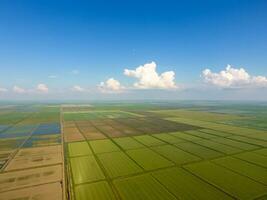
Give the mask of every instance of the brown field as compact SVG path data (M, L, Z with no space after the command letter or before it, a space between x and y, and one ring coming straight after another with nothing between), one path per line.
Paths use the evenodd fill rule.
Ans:
M0 192L5 191L7 191L21 188L26 187L43 184L53 182L57 182L62 180L62 165L54 165L56 166L43 167L31 169L29 169L21 171L16 171L1 173L0 176Z
M62 199L62 186L60 182L55 182L57 183L43 184L45 185L36 186L20 189L13 191L14 190L1 193L0 194L0 199L7 200L22 199L42 200L57 200Z

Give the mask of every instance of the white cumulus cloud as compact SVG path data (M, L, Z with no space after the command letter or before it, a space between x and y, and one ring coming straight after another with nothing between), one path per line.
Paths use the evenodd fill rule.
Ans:
M252 76L251 83L254 84L256 86L262 87L265 86L267 87L267 77L261 76L254 76L253 78Z
M76 85L72 87L71 90L77 92L84 92L85 90L85 89L78 85Z
M173 71L167 71L161 74L157 74L156 68L157 66L155 62L151 62L140 66L138 67L134 70L125 69L124 71L124 75L138 79L138 82L134 83L134 87L144 89L173 89L178 87L175 83L175 72Z
M21 94L26 92L26 90L25 89L15 85L13 88L13 90L16 94L17 93Z
M219 87L226 88L230 88L251 87L255 87L255 86L259 87L263 87L267 86L267 78L263 76L252 76L243 68L239 68L239 69L231 67L232 66L228 65L225 70L223 70L217 73L213 72L209 69L206 69L202 71L202 76L205 82Z
M103 82L102 81L99 85L99 89L103 92L111 93L114 92L122 92L124 88L120 83L119 81L113 78L109 78L107 81Z
M40 92L47 93L49 90L47 86L48 85L46 85L42 83L41 83L37 85L36 90Z

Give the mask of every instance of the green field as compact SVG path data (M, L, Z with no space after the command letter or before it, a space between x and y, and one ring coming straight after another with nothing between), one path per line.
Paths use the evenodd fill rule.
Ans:
M73 176L74 184L78 184L96 181L99 180L104 179L104 176L101 170L94 157L95 156L82 156L84 157L79 157L71 158L70 161Z
M197 176L207 181L213 185L219 188L220 188L227 193L232 196L239 199L250 199L257 198L257 197L266 193L267 186L261 184L255 181L254 181L247 177L234 172L227 169L218 165L214 164L210 162L202 162L200 163L194 164L186 166L187 171L188 170Z
M99 155L98 156L99 159L105 170L110 178L116 178L114 177L124 176L132 174L139 173L143 171L139 166L124 153L122 152L110 152L112 153L107 153Z
M158 103L99 103L67 105L26 104L0 108L0 200L8 193L12 200L14 194L19 200L22 188L30 196L32 192L42 187L53 187L61 195L61 199L80 200L179 200L225 200L229 199L250 200L267 199L267 128L262 121L267 124L265 111L259 112L262 107L254 104L243 106L242 103L233 105L226 103L210 104L176 102L162 102Z

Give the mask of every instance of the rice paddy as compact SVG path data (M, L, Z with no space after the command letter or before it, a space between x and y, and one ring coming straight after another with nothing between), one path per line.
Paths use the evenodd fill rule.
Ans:
M232 113L218 112L214 113L204 109L194 107L194 110L176 104L164 103L157 105L145 104L134 104L120 105L116 104L64 105L29 105L23 109L19 106L14 106L0 111L0 199L31 199L44 200L49 199L92 200L154 200L183 199L187 200L210 199L214 200L237 199L265 199L267 195L267 132L262 125L240 126L232 122L243 120L248 121L251 115L240 115L240 112Z
M64 155L62 149L62 137L60 127L60 114L59 109L57 110L45 109L46 106L42 106L40 110L36 109L34 105L32 106L28 106L22 110L18 107L12 107L8 113L2 113L0 108L0 121L1 125L0 138L0 199L6 200L21 199L48 199L52 200L63 199L65 195L64 188L64 166L63 161Z

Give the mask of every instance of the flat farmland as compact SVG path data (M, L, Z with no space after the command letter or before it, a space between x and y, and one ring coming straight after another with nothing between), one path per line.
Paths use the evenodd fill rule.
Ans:
M235 198L242 199L254 199L266 193L267 186L259 183L253 180L252 180L246 176L239 174L220 166L207 161L208 162L202 162L195 164L189 165L185 167L187 170L199 177L205 180L215 186L222 189L224 191L230 195Z
M231 114L208 111L205 103L205 108L193 106L186 108L178 103L144 104L109 104L92 103L88 104L40 105L14 106L0 110L0 199L6 199L69 200L148 200L173 200L177 199L192 200L264 199L267 195L267 130L262 129L262 125L240 126L233 124L234 121L249 120L251 116L243 115L241 111Z
M81 156L83 157L78 157L70 158L70 162L72 171L71 171L73 176L74 184L78 184L96 181L99 180L104 179L104 176L97 162L94 157L95 156Z
M99 159L107 173L110 178L111 178L133 174L139 173L143 171L133 160L124 153L122 152L110 152L112 153L107 153L99 155L98 156Z
M17 199L45 199L54 200L63 199L65 195L64 186L64 155L62 141L60 118L60 107L56 106L57 109L51 109L47 106L42 106L28 105L22 108L20 106L16 107L12 107L8 113L2 114L0 108L0 125L1 123L0 139L0 199L6 200Z

